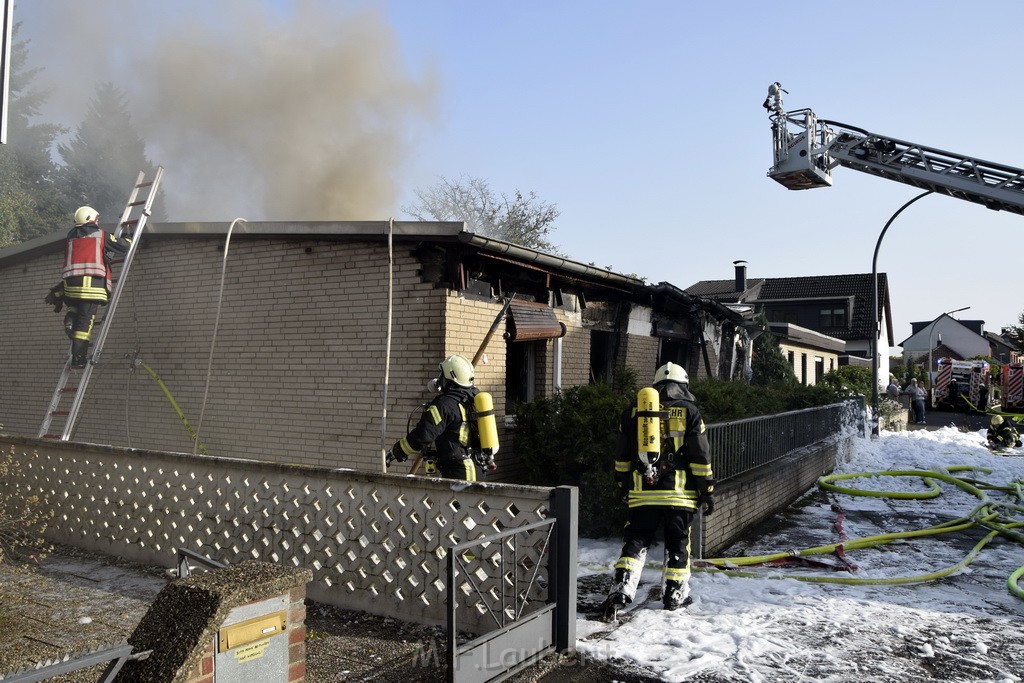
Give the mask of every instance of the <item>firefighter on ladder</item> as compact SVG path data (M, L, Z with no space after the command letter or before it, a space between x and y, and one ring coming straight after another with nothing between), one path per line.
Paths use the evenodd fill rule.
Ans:
M691 527L697 512L702 509L706 516L713 512L713 476L705 425L688 386L688 375L683 367L667 362L656 371L653 385L658 395L659 411L665 424L661 425L660 452L643 464L638 457L637 436L642 411L637 407L624 412L615 465L616 476L629 508L621 555L616 563L612 589L603 606L603 618L608 621L615 620L620 609L633 601L649 547L653 541L659 525L664 524L665 548L662 601L666 610L674 610L689 603Z
M127 253L131 244L131 234L125 226L119 236L102 230L98 225L99 213L87 205L76 210L74 217L75 225L68 233L65 244L65 254L62 272L62 282L52 289L46 298L46 302L54 306L54 311L59 311L62 303L69 309L64 321L65 331L72 341L71 354L71 365L75 368L84 367L87 362L93 327L99 307L108 303L112 289L111 271L109 260L113 255Z

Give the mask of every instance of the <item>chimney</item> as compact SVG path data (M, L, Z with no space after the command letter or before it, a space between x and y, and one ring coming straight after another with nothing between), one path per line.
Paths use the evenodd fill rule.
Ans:
M738 260L733 262L735 269L735 292L739 293L744 292L747 288L746 265L747 262L743 260Z

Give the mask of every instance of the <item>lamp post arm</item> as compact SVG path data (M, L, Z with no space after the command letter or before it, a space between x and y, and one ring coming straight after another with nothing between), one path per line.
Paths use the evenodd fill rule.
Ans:
M904 204L889 218L878 237L873 254L872 265L872 324L873 330L871 340L872 366L872 399L873 421L872 434L877 436L879 432L878 413L878 338L880 333L878 303L877 259L882 241L887 231L896 218L913 203L933 192L929 190L916 196Z

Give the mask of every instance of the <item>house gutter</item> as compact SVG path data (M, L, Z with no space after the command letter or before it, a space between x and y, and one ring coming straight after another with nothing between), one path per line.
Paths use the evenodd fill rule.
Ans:
M599 280L635 290L643 290L646 286L642 280L548 254L515 244L482 236L467 231L463 231L458 234L459 241L482 250L499 254L521 261L537 264L549 269L565 271L583 277Z

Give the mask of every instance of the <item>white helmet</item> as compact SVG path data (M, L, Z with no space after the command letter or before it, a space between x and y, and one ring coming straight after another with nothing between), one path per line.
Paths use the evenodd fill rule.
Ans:
M668 362L659 368L656 372L653 384L656 385L662 382L669 381L686 384L688 383L688 375L684 368L674 363Z
M460 355L451 355L439 364L442 378L464 387L469 387L473 385L475 377L475 372L472 363L464 357Z
M89 223L94 223L98 220L99 216L98 212L94 209L88 206L81 206L74 214L75 225L80 226Z
M1004 420L1002 416L998 415L994 415L991 420L991 425L996 426L1003 424Z

